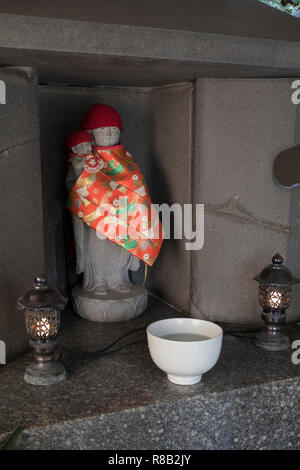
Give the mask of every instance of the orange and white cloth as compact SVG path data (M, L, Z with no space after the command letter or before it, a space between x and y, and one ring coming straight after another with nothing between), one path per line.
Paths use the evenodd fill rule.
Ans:
M153 207L141 170L131 155L122 144L108 147L93 147L93 154L82 156L85 158L84 169L80 176L75 183L68 197L67 208L89 226L111 241L119 245L143 261L148 265L152 266L159 253L163 240L163 232L158 215Z

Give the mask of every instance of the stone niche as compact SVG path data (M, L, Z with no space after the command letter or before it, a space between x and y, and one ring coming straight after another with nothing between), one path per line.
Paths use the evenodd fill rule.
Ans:
M66 136L78 129L84 112L93 103L100 102L114 106L121 114L124 126L121 140L139 163L144 173L154 203L205 204L205 243L201 251L185 251L185 240L166 240L158 259L148 276L147 286L150 291L183 312L205 319L245 324L258 322L260 318L256 283L252 280L277 250L281 253L296 276L300 277L300 267L297 263L300 248L297 236L296 210L299 193L281 189L275 185L272 175L272 163L277 153L297 143L297 107L291 104L291 79L201 79L190 82L153 87L133 87L39 85L36 72L3 68L0 75L7 85L7 105L0 105L1 134L0 143L2 226L1 234L0 303L0 337L8 346L8 358L20 353L26 348L23 314L15 309L17 298L41 269L45 269L50 281L67 295L76 281L69 262L70 236L70 220L65 208ZM297 302L289 310L288 319L299 318ZM143 268L134 279L143 279ZM295 299L300 292L295 288Z
M124 128L121 134L121 141L132 154L141 167L151 194L153 203L184 204L191 202L191 153L193 83L181 83L157 88L127 87L109 87L39 86L42 172L45 255L47 271L50 280L66 293L74 280L68 262L68 245L69 215L65 209L66 192L64 180L66 169L66 138L68 134L80 128L81 119L88 108L96 102L108 104L116 108L121 114ZM184 248L184 240L168 240L164 245L154 267L149 270L148 285L149 290L185 312L189 312L190 290L190 255ZM143 280L144 270L143 265L134 280Z

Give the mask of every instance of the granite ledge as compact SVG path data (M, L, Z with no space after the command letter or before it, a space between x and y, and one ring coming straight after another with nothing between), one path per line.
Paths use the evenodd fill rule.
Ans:
M64 360L69 376L65 382L46 388L29 386L23 382L24 369L31 360L29 354L5 366L0 366L0 439L19 425L25 429L21 447L25 449L286 449L300 449L300 365L292 365L291 351L272 353L257 349L254 345L251 335L241 338L225 334L220 359L214 368L204 376L201 383L193 386L181 387L168 382L164 373L155 366L149 355L144 332L138 332L122 340L121 344L136 343L111 354L88 357L78 351L90 351L104 347L127 331L144 326L158 319L180 316L179 312L155 299L150 299L148 310L139 318L125 323L99 324L88 322L76 316L70 311L65 312L61 348L65 352ZM292 339L300 339L300 325L290 325L287 330Z

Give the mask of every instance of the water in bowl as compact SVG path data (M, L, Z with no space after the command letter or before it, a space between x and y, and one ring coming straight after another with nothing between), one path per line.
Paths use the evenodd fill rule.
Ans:
M211 338L208 337L203 335L190 333L171 333L173 334L168 334L161 337L162 339L166 339L175 341L188 342L199 341L203 341Z

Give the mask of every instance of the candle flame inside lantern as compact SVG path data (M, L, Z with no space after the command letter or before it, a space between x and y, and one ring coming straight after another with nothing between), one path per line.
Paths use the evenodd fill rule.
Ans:
M279 307L281 303L282 294L281 293L277 291L272 291L270 295L271 306L274 307Z
M50 324L46 318L42 318L40 321L36 321L35 323L35 327L37 336L42 337L48 337L50 334Z

